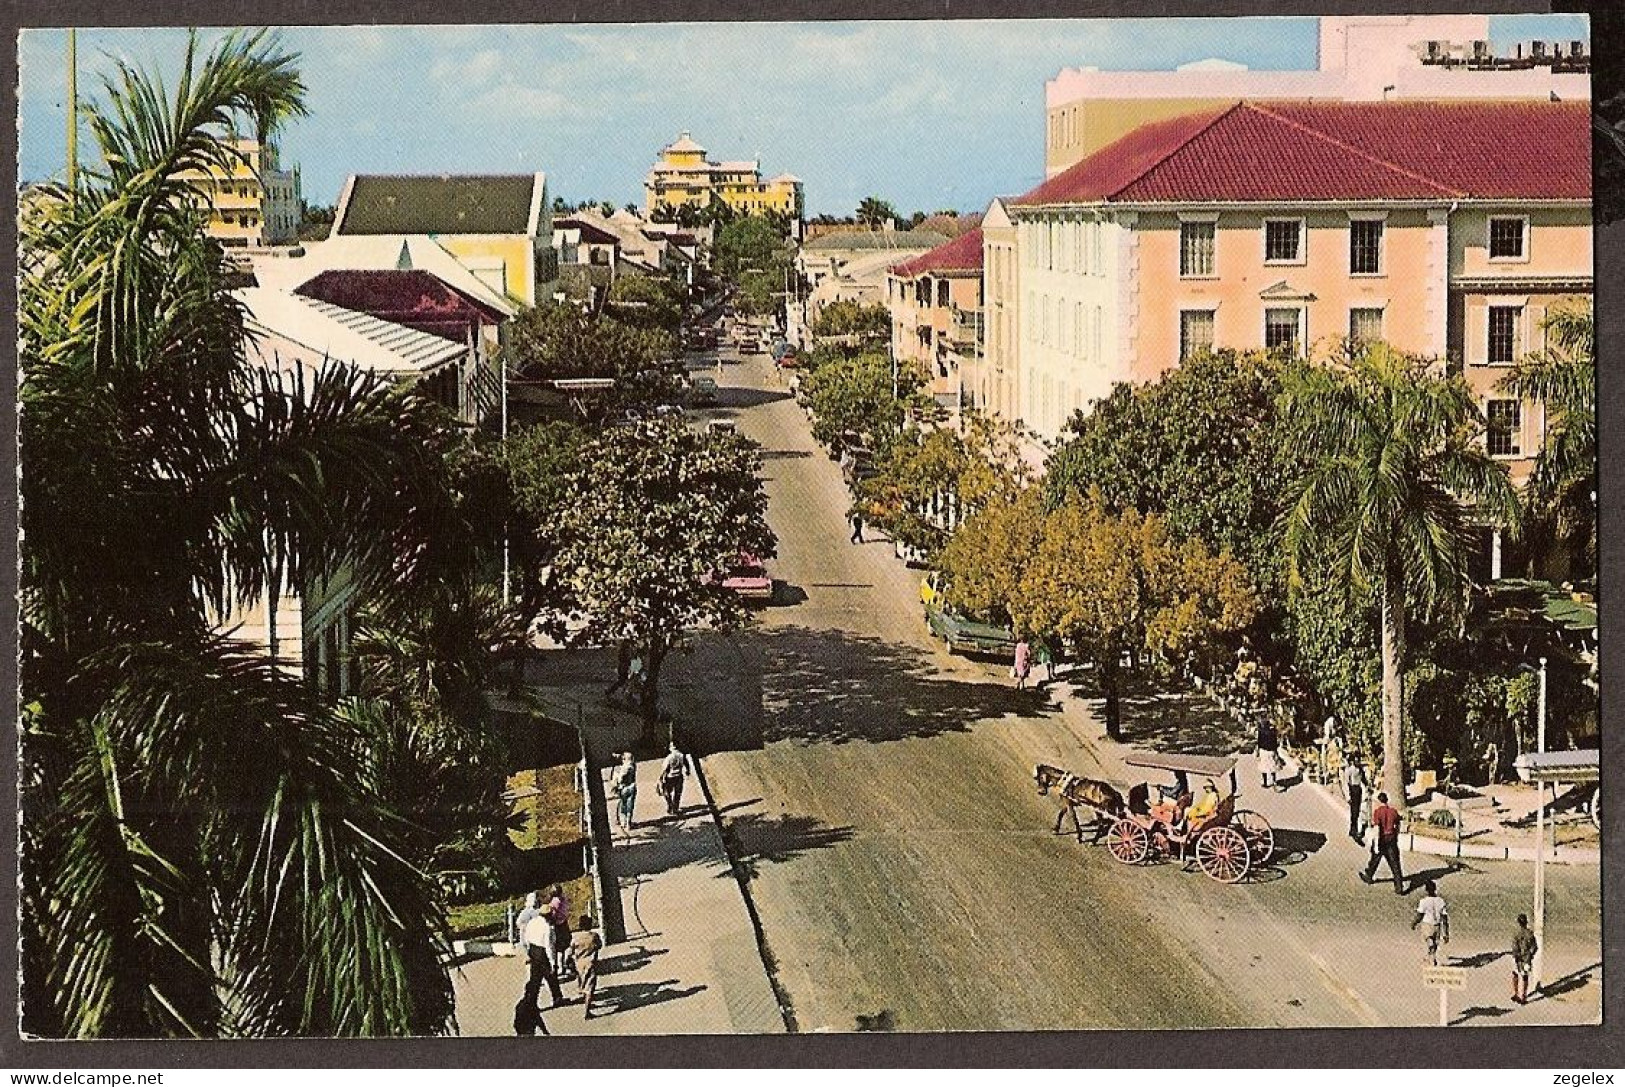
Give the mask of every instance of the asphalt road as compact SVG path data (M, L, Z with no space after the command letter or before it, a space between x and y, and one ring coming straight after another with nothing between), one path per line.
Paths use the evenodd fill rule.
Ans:
M1014 691L1002 665L951 657L929 638L919 613L918 572L905 569L885 542L850 545L843 517L849 500L836 467L813 443L806 420L763 357L725 365L720 405L707 416L729 417L764 447L770 518L781 542L770 569L783 583L780 601L744 634L706 642L672 664L665 697L700 752L761 922L779 984L802 1031L1109 1028L1427 1024L1435 1017L1435 995L1420 988L1420 950L1407 928L1414 901L1356 881L1360 847L1335 836L1336 811L1306 788L1247 800L1276 823L1291 856L1256 882L1229 888L1171 864L1128 870L1103 852L1051 832L1056 808L1032 787L1031 766L1042 760L1125 783L1125 772L1084 701ZM1510 915L1527 906L1528 866L1504 865L1452 871L1434 864L1457 924L1456 951L1478 969L1461 1005L1468 1022L1594 1022L1600 1013L1599 889L1596 869L1553 870L1548 979L1571 973L1562 996L1509 1014L1491 1006L1505 983L1494 955L1507 943ZM1171 710L1139 706L1148 742L1169 739Z

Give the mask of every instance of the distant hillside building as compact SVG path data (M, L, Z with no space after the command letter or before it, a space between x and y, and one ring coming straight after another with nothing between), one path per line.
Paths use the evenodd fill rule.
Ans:
M1583 101L1590 99L1589 59L1586 41L1516 43L1497 52L1489 39L1489 20L1485 15L1363 15L1320 17L1316 68L1308 70L1249 70L1245 65L1221 59L1200 60L1171 71L1064 69L1046 83L1045 174L1052 176L1147 123L1227 107L1242 100L1281 99L1336 101L1383 101L1466 98Z
M752 160L714 162L706 159L706 150L685 131L674 142L664 147L645 179L645 208L648 213L687 206L706 208L716 199L741 214L772 212L798 221L804 214L803 186L801 180L787 173L763 181L758 161Z
M366 235L429 235L496 292L530 306L550 297L558 275L558 260L552 237L552 214L544 172L515 175L443 175L435 176L351 175L340 198L330 238Z
M235 152L229 172L217 167L184 175L210 213L204 232L225 246L259 248L296 242L301 213L300 177L297 169L280 169L278 149L274 143L261 146L256 140L238 139L227 144Z

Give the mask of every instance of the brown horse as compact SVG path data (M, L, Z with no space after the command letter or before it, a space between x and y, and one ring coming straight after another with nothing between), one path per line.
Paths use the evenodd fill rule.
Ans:
M1113 821L1128 810L1124 799L1117 789L1105 782L1081 777L1057 767L1040 763L1035 765L1034 779L1038 785L1040 795L1047 795L1051 789L1056 789L1063 806L1056 819L1054 833L1060 834L1063 820L1070 814L1078 841L1082 841L1083 833L1077 810L1078 806L1087 807L1096 813L1093 822L1096 842L1100 840Z

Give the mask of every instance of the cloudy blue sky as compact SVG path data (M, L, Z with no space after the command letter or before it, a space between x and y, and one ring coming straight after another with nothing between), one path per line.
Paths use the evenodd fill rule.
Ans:
M311 116L295 123L282 137L284 160L300 163L307 200L329 204L351 172L549 172L553 191L572 199L641 200L641 179L660 146L686 127L717 158L760 158L766 172L791 171L805 180L809 213L848 213L864 195L880 194L902 210L979 209L995 194L1021 192L1042 178L1043 83L1064 66L1159 69L1216 55L1262 69L1307 68L1315 64L1316 20L1295 19L1121 20L608 25L299 27L281 31L285 44L302 54ZM59 30L24 31L20 43L20 176L33 181L61 171L65 144L65 33ZM79 32L80 94L93 90L113 55L173 74L181 59L184 33L172 30L89 30ZM1584 17L1492 17L1491 36L1498 41L1586 37Z

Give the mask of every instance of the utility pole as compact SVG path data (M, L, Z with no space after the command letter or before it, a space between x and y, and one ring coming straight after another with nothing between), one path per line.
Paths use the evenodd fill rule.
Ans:
M78 127L76 77L76 29L68 28L67 33L67 141L66 149L67 161L67 187L71 198L76 198L77 166L77 131Z
M499 349L501 372L500 421L500 436L502 448L505 452L508 429L508 400L507 351ZM509 526L505 523L503 546L502 601L505 608L510 604L510 535Z

